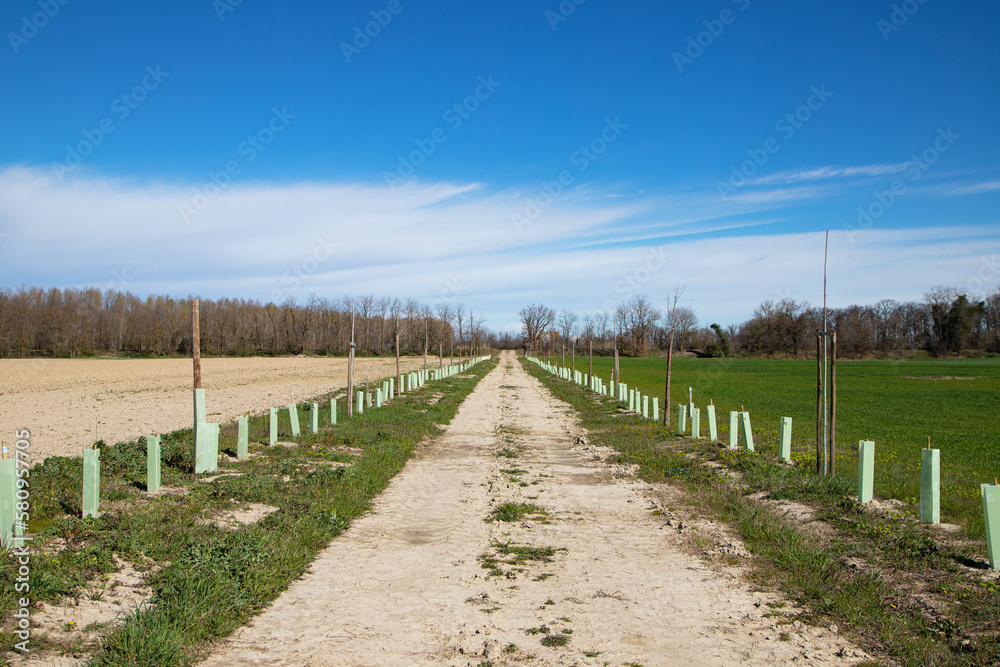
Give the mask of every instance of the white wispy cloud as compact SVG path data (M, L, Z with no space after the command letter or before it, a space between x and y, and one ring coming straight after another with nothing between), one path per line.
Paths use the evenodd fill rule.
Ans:
M1000 190L1000 180L977 183L970 185L952 188L946 192L946 196L961 196L979 194Z
M750 180L749 185L781 185L832 179L838 179L865 176L879 176L889 174L901 173L906 168L906 162L896 164L882 164L846 167L825 166L817 168L788 170Z
M799 221L779 189L775 195L722 202L713 189L607 198L592 191L570 192L545 208L519 234L511 219L537 191L497 191L478 184L413 182L394 191L373 184L312 182L281 185L247 182L233 185L186 225L177 209L191 198L191 186L79 177L59 184L45 171L12 166L0 173L0 268L0 285L116 287L140 294L222 296L273 300L368 293L414 297L429 303L442 298L462 301L488 317L489 326L500 329L515 322L518 308L533 301L586 313L615 305L635 292L649 294L660 306L678 283L689 285L686 295L703 321L742 322L762 299L784 294L816 302L821 293L822 232L790 233L777 224L764 234L762 225ZM891 298L916 298L932 284L961 284L978 269L982 254L1000 254L1000 238L995 227L945 226L886 229L875 226L850 242L844 232L831 236L831 292L834 305ZM808 188L788 188L799 195Z

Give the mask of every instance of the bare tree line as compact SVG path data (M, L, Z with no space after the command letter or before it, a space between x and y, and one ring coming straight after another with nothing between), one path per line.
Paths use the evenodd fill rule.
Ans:
M373 296L326 298L310 295L308 302L300 305L289 299L279 304L240 299L200 299L200 341L202 353L217 355L298 354L346 354L350 341L352 304L356 314L356 342L358 351L369 354L391 354L395 348L395 335L399 333L401 351L408 354L438 354L468 356L496 344L495 336L486 328L485 320L460 303L438 302L433 308L416 300ZM130 293L92 288L43 289L22 287L16 291L0 287L0 357L26 357L33 356L74 357L102 354L174 355L191 353L191 300L152 295L144 300Z
M575 337L584 345L593 344L595 354L624 354L632 357L669 349L713 357L787 355L799 356L815 354L816 332L824 329L822 310L806 302L787 298L760 302L749 319L740 324L700 326L693 307L675 304L664 311L657 309L647 295L635 295L612 312L587 313L581 317L565 309L557 319L555 311L537 303L521 310L522 346L533 353L560 354L563 342ZM937 286L926 293L922 302L885 299L873 305L856 305L828 310L829 327L837 331L839 352L846 356L897 355L923 349L934 355L1000 353L1000 289L977 297L956 288Z

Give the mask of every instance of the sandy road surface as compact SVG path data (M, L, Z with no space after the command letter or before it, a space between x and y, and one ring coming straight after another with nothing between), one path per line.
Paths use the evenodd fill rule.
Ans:
M15 429L28 428L31 432L31 456L35 462L52 455L78 456L83 448L100 438L113 443L151 433L166 432L190 426L193 418L192 389L192 361L181 359L117 360L32 360L0 360L0 437L12 443ZM202 371L209 421L227 421L247 411L253 412L288 403L291 391L298 401L347 386L347 359L338 358L293 357L203 358ZM355 372L359 381L391 375L395 372L395 359L357 359ZM404 358L400 366L408 370L422 367L423 358ZM437 368L437 359L428 357L428 365Z
M220 645L204 665L494 665L691 665L776 664L848 664L835 654L844 644L829 631L787 626L787 641L780 641L773 619L764 619L766 596L750 593L737 577L716 572L678 548L681 537L650 512L649 487L594 456L601 452L576 440L580 430L566 405L556 400L507 353L499 365L468 398L445 433L408 464L366 514L322 553L310 570L260 616ZM494 552L495 543L556 548L551 561L499 566L510 575L489 577L477 557ZM536 502L549 513L513 523L484 521L499 504L509 501ZM548 647L541 642L547 636L566 637L566 646ZM496 456L504 446L521 449L517 459ZM521 469L516 482L503 469Z

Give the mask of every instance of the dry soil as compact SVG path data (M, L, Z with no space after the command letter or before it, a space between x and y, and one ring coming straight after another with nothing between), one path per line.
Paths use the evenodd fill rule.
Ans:
M12 445L16 430L27 429L31 432L30 450L33 463L52 455L75 456L98 439L113 443L153 433L163 433L193 425L193 380L192 361L181 359L118 360L35 360L0 360L0 438ZM202 359L202 375L209 421L228 421L247 411L253 413L289 403L291 396L300 401L347 386L347 360L339 358L291 357ZM395 359L357 359L355 369L357 381L374 380L395 373ZM407 370L421 368L423 357L403 359L401 366ZM429 357L428 365L437 368L437 358Z
M610 452L588 445L572 411L527 374L509 353L466 400L445 433L412 459L368 512L321 554L309 571L251 623L220 644L203 665L450 665L622 665L849 664L863 656L831 629L786 624L768 613L783 603L775 596L749 591L736 569L724 571L691 554L689 539L665 515L653 513L663 490L636 480L628 469L608 463ZM485 560L513 547L553 549L549 561L497 562L492 577ZM502 503L533 503L544 510L514 522L490 520ZM497 456L506 449L517 457Z

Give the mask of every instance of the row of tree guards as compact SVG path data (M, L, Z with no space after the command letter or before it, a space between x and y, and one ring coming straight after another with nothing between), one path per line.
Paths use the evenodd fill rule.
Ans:
M831 344L830 360L818 355L817 430L817 474L834 474L835 450L833 443L836 408L836 332L820 332L818 345L823 346L823 336L829 336ZM556 376L628 405L628 409L644 419L659 420L657 397L653 397L651 413L649 397L621 382L616 364L609 384L591 374L585 376L566 366L553 364L529 356L525 358ZM936 524L940 522L940 450L932 449L929 436L927 448L921 450L919 519L923 523ZM986 533L988 561L993 569L1000 569L1000 484L981 485ZM875 441L863 440L858 443L858 503L872 503L874 496L875 458ZM729 449L736 450L741 441L747 451L754 451L754 442L749 413L743 407L738 411L730 411ZM678 434L688 433L688 421L690 417L690 438L701 438L701 411L694 405L693 392L690 387L688 405L678 403ZM792 464L791 449L792 418L782 417L779 433L778 456L785 463ZM717 437L715 405L710 403L706 408L709 440L715 441ZM665 425L669 423L670 406L666 402L663 419Z
M829 476L836 475L836 419L837 397L836 372L837 352L837 336L835 330L817 331L817 396L816 419L816 474ZM670 400L672 365L673 336L671 332L671 343L667 349L662 423L667 426L670 422L671 406ZM614 348L614 362L612 374L612 385L620 384L620 369L618 344ZM593 341L589 342L588 377L593 377ZM571 337L571 371L575 374L575 347L576 337ZM562 364L565 368L565 356Z
M402 374L397 347L396 377L385 380L371 393L367 385L355 395L353 380L353 354L349 366L350 385L347 395L348 415L363 413L366 406L379 408L388 398L422 387L427 381L444 379L466 370L490 357L459 358L459 363L444 366L442 357L438 370L423 369ZM220 424L206 422L205 401L200 362L198 299L192 301L194 400L194 444L193 448L194 470L196 474L216 471L218 467L218 448ZM26 491L18 486L17 458L8 458L7 446L4 442L0 459L0 548L11 548L24 534L26 520L18 518L26 513L19 510L19 502L25 505ZM83 450L82 499L82 518L99 516L101 477L100 450L96 444ZM161 479L161 437L157 434L146 436L147 454L147 492L154 493L159 491ZM248 454L249 414L238 417L237 458L245 458ZM289 419L293 438L300 435L297 405L293 396L288 406ZM270 408L268 445L273 446L277 443L278 408ZM318 433L319 407L314 401L310 404L309 429L312 434ZM337 399L330 399L330 425L337 425Z

